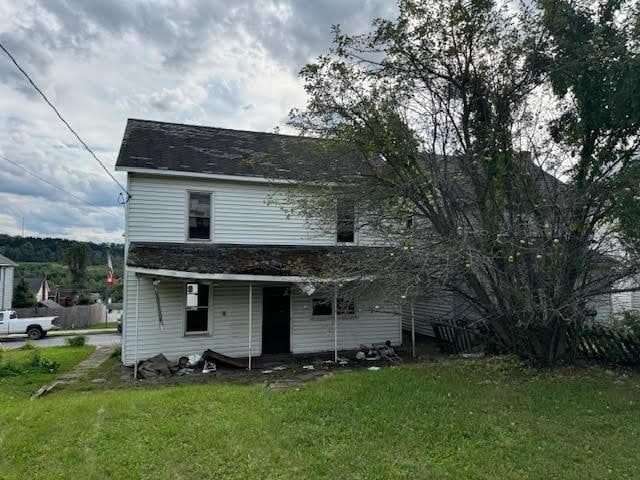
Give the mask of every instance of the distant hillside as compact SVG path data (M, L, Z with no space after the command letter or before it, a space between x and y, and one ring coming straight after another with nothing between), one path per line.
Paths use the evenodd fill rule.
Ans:
M121 244L115 244L84 242L54 238L44 238L9 236L10 235L0 234L0 253L16 262L41 262L64 263L64 255L67 250L76 244L83 243L87 244L90 248L92 253L91 260L91 265L106 265L107 254L110 250L114 265L122 264L124 253L124 246Z

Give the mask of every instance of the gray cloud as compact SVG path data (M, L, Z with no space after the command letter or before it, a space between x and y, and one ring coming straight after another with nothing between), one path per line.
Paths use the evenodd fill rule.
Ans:
M239 0L147 1L41 0L28 3L14 0L0 4L0 41L9 48L69 120L112 169L127 117L152 118L161 120L270 131L282 125L290 108L304 104L305 96L296 72L307 62L330 48L330 26L339 23L348 31L364 32L374 17L394 15L394 1L384 0ZM122 241L123 215L117 204L118 189L80 146L4 56L0 54L0 152L83 199L84 204L0 161L0 232L17 233L18 218L25 216L30 234Z

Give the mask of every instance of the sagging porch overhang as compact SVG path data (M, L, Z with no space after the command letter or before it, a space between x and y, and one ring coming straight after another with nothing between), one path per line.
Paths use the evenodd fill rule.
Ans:
M297 283L304 282L331 282L370 279L368 275L354 276L352 267L371 253L371 247L344 246L285 246L210 244L189 244L132 242L129 247L127 265L127 271L138 274L186 279Z
M209 280L228 281L254 282L297 283L347 282L362 280L370 280L370 277L350 277L328 278L301 277L297 276L257 275L219 274L214 273L208 274L169 270L163 269L150 269L134 267L129 267L130 272L137 274L155 277L167 277L186 280L201 280L205 281Z

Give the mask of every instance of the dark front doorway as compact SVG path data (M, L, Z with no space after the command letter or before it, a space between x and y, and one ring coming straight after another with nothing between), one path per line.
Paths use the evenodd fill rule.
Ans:
M288 287L265 287L263 290L263 314L262 337L262 354L286 353L290 353L290 292Z

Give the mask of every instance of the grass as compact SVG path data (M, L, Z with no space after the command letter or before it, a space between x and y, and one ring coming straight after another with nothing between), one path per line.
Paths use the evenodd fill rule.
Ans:
M105 323L101 323L83 328L82 329L90 330L101 329L116 329L117 327L117 322L107 322Z
M288 390L271 390L261 385L243 386L219 383L162 388L92 392L65 391L31 402L18 395L0 404L0 478L128 478L155 479L239 478L458 479L619 479L640 477L640 374L624 375L597 368L534 373L502 358L477 361L451 361L339 374ZM99 368L107 370L114 366L108 363Z
M24 375L13 377L0 377L0 405L9 404L27 399L42 386L51 381L54 377L71 369L78 363L89 356L96 347L90 346L76 348L66 347L31 348L5 351L0 353L0 363L9 361L22 362L29 358L35 351L39 351L42 357L60 363L60 367L57 373L43 373Z

